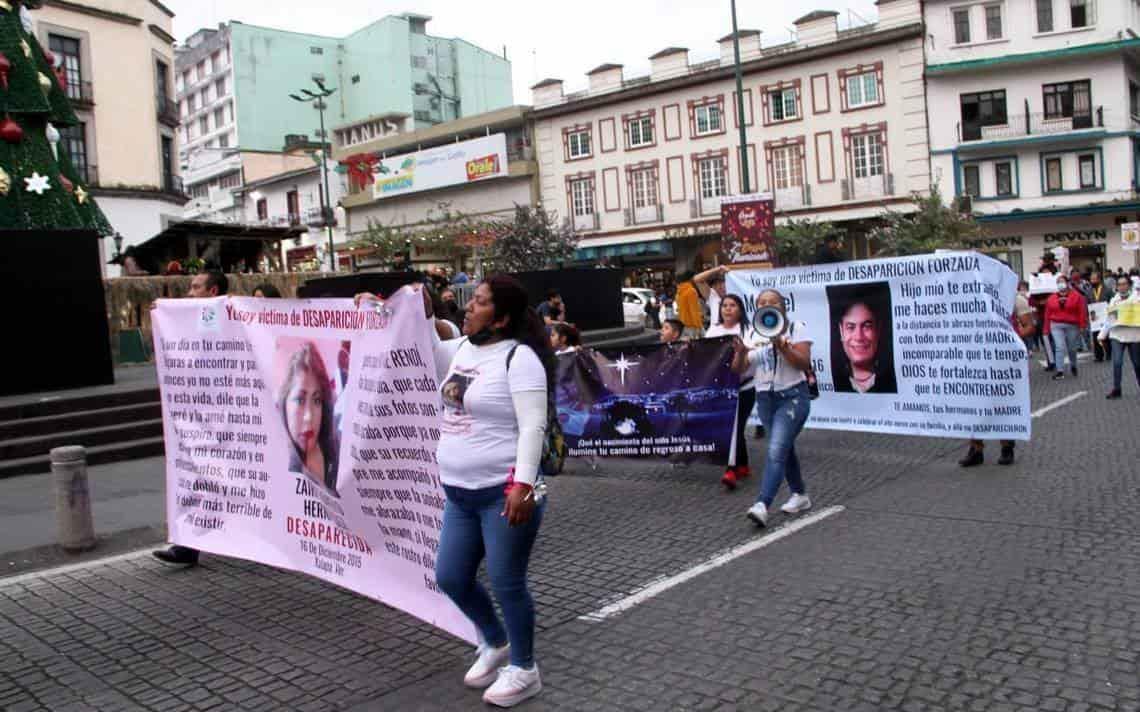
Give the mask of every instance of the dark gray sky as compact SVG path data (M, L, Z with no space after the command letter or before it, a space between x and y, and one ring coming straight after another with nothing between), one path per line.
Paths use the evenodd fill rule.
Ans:
M567 92L586 87L585 72L605 62L624 63L626 77L648 72L648 56L667 46L689 47L692 62L717 57L716 39L731 32L730 0L576 0L567 3L548 0L369 0L163 0L175 12L174 35L181 41L198 29L232 19L287 30L335 36L347 34L383 16L411 11L433 16L427 31L439 37L460 37L499 54L505 46L513 67L515 103L530 103L529 87L538 78L555 77L565 79ZM839 12L840 27L876 19L873 0L820 0L808 3L773 0L741 0L737 3L740 28L763 30L766 45L787 41L793 20L815 9L832 9Z

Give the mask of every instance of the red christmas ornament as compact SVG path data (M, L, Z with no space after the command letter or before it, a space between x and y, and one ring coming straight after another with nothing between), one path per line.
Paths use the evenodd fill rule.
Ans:
M11 64L7 57L0 51L0 84L6 92L9 88L8 83L8 76L11 69Z
M44 47L43 51L43 55L49 67L55 68L55 57L53 53Z
M61 185L68 194L72 194L74 191L74 184L61 173L58 178Z
M4 121L0 123L0 139L12 144L16 144L22 141L24 133L20 126L9 116L6 116Z
M57 67L54 71L59 86L61 90L66 91L67 87L67 82L65 69L62 67Z

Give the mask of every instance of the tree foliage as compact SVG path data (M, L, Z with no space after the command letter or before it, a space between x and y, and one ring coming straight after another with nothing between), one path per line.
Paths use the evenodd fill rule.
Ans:
M812 263L818 249L828 237L839 234L833 223L824 221L822 222L809 219L796 220L792 219L785 224L777 225L773 233L777 258L780 266L794 266Z
M878 244L879 248L876 253L877 257L900 256L933 252L937 249L959 249L967 246L969 242L982 236L982 229L971 215L960 212L955 204L952 208L944 205L938 188L934 185L928 195L914 194L911 199L916 211L909 213L901 213L889 210L883 216L884 224L872 231L871 236Z
M512 272L539 270L572 260L577 249L579 239L569 222L559 225L556 214L538 208L516 205L513 220L504 220L493 223L491 227L494 239L487 248L486 261L493 271Z
M378 258L384 262L392 262L410 246L449 258L470 252L469 244L465 244L470 236L488 234L491 228L490 222L473 218L451 208L451 203L441 202L430 209L422 222L408 225L389 225L370 219L366 233L353 243L353 247L371 247Z

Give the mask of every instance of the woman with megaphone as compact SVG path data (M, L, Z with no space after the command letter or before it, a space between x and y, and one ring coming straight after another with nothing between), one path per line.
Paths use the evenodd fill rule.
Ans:
M757 296L757 308L747 340L738 340L735 344L734 370L740 373L751 372L757 409L768 434L765 468L757 501L747 512L747 516L759 526L767 526L768 512L782 483L787 480L792 495L780 509L789 514L807 510L812 506L807 494L794 444L809 415L811 400L806 373L811 370L811 338L803 321L788 321L783 294L771 288Z

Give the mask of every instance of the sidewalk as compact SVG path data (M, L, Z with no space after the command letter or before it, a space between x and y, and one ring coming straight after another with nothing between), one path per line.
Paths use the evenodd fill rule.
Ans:
M1053 383L1034 373L1035 410L1084 390L1088 394L1035 420L1033 445L1019 448L1019 464L962 471L955 464L962 442L808 431L799 449L816 509L842 504L847 510L670 589L600 623L579 619L661 577L684 571L725 549L761 537L743 517L757 482L730 496L717 490L717 468L606 461L596 473L579 466L552 482L550 507L532 567L539 620L538 654L546 690L523 709L912 710L1140 710L1140 490L1135 481L1134 426L1140 416L1140 398L1105 404L1107 368L1088 364L1078 380ZM459 682L471 656L469 647L394 610L313 579L231 559L209 557L195 570L164 569L142 552L83 568L0 579L0 709L97 710L480 710L483 703Z

